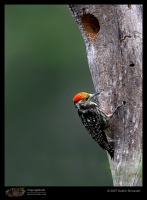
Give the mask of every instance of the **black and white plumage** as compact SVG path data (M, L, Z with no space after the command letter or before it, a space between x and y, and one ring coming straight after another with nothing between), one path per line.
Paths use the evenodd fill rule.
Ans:
M73 100L79 116L83 124L90 135L100 146L100 147L108 152L112 160L114 157L114 152L112 140L108 135L109 131L109 120L120 106L119 105L111 115L107 115L100 109L96 103L92 101L92 98L99 94L100 93L90 94L85 92L81 92L76 95L75 96Z

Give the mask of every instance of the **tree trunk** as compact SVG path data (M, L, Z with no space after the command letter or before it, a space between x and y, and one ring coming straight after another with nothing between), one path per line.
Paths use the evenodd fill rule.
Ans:
M94 85L96 91L102 91L99 97L99 106L104 112L108 114L112 113L115 108L123 102L125 103L114 116L111 125L111 132L113 133L114 145L114 161L109 158L109 160L114 186L142 186L142 5L133 5L129 4L125 5L119 5L115 4L113 5L68 5L69 8L82 34L86 47L88 62Z

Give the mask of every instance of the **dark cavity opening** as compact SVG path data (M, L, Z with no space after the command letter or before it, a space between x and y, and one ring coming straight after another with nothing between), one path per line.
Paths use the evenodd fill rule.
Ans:
M136 64L132 63L128 66L132 67L135 66L135 65Z
M89 13L87 14L83 14L81 18L82 25L84 29L84 30L90 38L94 39L97 35L100 30L100 27L98 19L93 15Z

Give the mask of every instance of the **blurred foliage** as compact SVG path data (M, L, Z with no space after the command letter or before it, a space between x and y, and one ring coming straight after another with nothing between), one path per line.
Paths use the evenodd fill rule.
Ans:
M108 186L112 185L112 180L106 152L102 150L96 142L92 140L81 123L72 101L74 95L80 91L95 92L94 89L87 61L85 46L83 39L76 23L66 5L5 5L5 185L8 186Z

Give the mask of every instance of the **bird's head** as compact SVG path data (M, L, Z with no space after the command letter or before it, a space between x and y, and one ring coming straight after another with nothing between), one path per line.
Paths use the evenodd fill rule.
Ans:
M95 103L91 101L93 97L94 97L99 94L101 93L99 92L92 94L85 92L81 92L77 94L76 94L73 99L73 101L76 107L78 108L82 106L84 106L84 107L90 104L94 104L97 105Z

